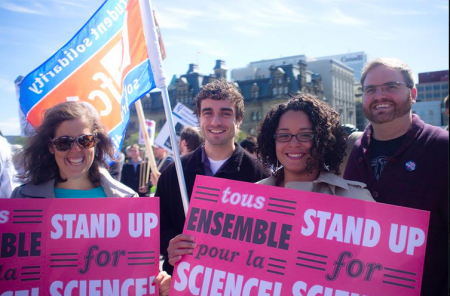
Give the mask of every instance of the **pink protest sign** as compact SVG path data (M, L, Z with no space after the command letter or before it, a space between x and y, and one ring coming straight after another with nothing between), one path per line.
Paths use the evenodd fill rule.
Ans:
M152 283L159 269L159 198L109 198L105 199L69 199L65 200L49 199L0 199L0 230L1 236L0 259L0 296L26 295L34 296L42 295L158 295L158 291Z
M421 284L429 216L428 212L371 202L295 190L208 177L197 176L183 233L194 236L197 245L192 255L187 255L176 265L172 282L171 295L293 295L300 296L323 295L327 296L420 295Z

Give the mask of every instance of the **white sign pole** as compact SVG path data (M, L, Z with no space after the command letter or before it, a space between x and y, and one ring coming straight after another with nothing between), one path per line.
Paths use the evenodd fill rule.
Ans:
M185 216L187 216L189 201L186 188L185 181L176 139L176 136L173 124L172 111L167 89L167 84L165 72L163 67L158 37L159 37L156 28L150 0L139 0L141 10L144 34L146 41L147 49L153 74L155 79L156 87L160 89L161 91L167 122L169 124L169 128L172 147L174 154L174 161L177 173L178 181L183 205Z

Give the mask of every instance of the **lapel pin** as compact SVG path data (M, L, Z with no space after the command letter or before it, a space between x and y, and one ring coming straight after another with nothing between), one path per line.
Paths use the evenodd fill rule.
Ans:
M416 169L417 165L417 163L413 160L409 160L411 161L407 161L405 165L405 169L408 171L414 171Z

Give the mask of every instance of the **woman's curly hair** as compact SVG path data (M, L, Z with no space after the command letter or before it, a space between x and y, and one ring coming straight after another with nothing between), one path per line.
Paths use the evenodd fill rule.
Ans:
M36 129L36 133L28 139L26 145L20 154L20 158L23 162L24 173L18 175L19 179L24 183L29 182L37 184L54 179L58 182L64 182L68 180L62 179L59 173L59 168L56 162L55 157L49 150L50 138L54 138L56 130L62 122L69 120L80 119L88 120L93 134L97 134L98 142L95 147L95 155L93 163L90 168L88 178L92 183L96 183L100 181L99 166L108 167L105 161L107 155L114 161L114 147L109 136L100 121L96 112L93 107L84 103L76 102L64 102L44 111L43 123Z
M312 125L312 129L314 133L313 145L309 152L311 156L306 159L307 166L306 169L311 174L313 170L326 171L330 171L339 174L339 166L342 162L345 153L346 143L344 132L340 125L338 113L326 103L308 94L299 94L291 97L288 102L273 107L267 114L264 119L258 127L257 148L258 156L265 165L275 170L278 164L278 160L276 154L276 144L274 138L281 116L289 110L298 111L302 111L306 113ZM275 175L279 183L284 179L284 170L278 170Z

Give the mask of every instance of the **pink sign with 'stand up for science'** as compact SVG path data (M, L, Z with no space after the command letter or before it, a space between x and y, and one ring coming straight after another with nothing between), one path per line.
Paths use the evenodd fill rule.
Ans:
M185 255L175 266L170 295L282 295L309 296L316 295L331 296L420 295L429 219L429 212L378 203L328 195L202 176L197 176L183 233L194 236L197 246L191 255Z
M158 295L158 288L152 283L159 271L159 198L99 198L90 199L0 199L0 296L77 295Z

